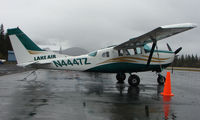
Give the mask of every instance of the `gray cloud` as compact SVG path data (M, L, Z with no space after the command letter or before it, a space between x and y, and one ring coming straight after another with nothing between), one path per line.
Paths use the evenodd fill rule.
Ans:
M32 39L37 43L41 45L62 45L62 48L74 47L75 46L84 48L91 51L111 45L115 44L119 44L131 38L145 33L159 26L164 25L178 23L191 22L199 24L200 18L200 14L198 14L200 1L194 0L161 0L128 0L124 1L120 0L59 0L33 0L35 1L27 0L4 0L0 12L0 22L4 24L5 27L9 28L18 26ZM175 49L181 46L185 49L181 52L185 54L192 53L200 53L199 43L199 29L197 28L192 30L159 42L159 48L166 49L165 43L167 42Z

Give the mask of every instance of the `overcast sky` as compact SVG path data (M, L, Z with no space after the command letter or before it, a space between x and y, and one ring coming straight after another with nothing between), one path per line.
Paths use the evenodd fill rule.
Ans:
M200 0L2 0L0 10L0 23L4 24L5 29L19 26L22 30L25 33L35 42L41 46L48 46L54 49L59 49L60 45L62 48L77 47L85 48L90 51L121 43L126 41L131 38L136 37L160 26L164 25L189 22L200 25ZM158 47L161 49L167 49L166 44L168 42L174 50L181 46L183 47L182 54L189 54L191 53L200 55L200 41L199 36L200 32L199 27L191 30L158 42Z

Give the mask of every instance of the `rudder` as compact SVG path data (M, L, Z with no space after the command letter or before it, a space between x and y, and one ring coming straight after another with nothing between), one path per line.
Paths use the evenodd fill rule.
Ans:
M45 51L43 50L36 45L32 40L17 27L17 28L8 29L7 31L7 35L8 34L14 51L17 61L18 65L20 65L28 63L33 62L33 57L34 56L30 55L38 52Z

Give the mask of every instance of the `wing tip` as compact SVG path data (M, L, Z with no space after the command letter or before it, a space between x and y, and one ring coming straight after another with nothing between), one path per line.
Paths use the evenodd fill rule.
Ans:
M197 24L193 23L181 23L179 24L166 25L160 27L164 29L165 28L196 28L197 26Z

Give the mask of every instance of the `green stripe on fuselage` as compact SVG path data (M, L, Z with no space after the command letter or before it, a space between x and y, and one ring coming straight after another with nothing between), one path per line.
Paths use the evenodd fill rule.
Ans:
M118 72L126 73L139 72L143 71L147 71L154 70L152 71L160 70L160 65L151 65L147 67L147 65L143 64L127 63L123 63L124 62L120 63L113 63L101 65L87 70L85 71L90 72L95 72L110 73L120 73ZM167 67L171 64L164 64L166 65L162 65L162 69Z

